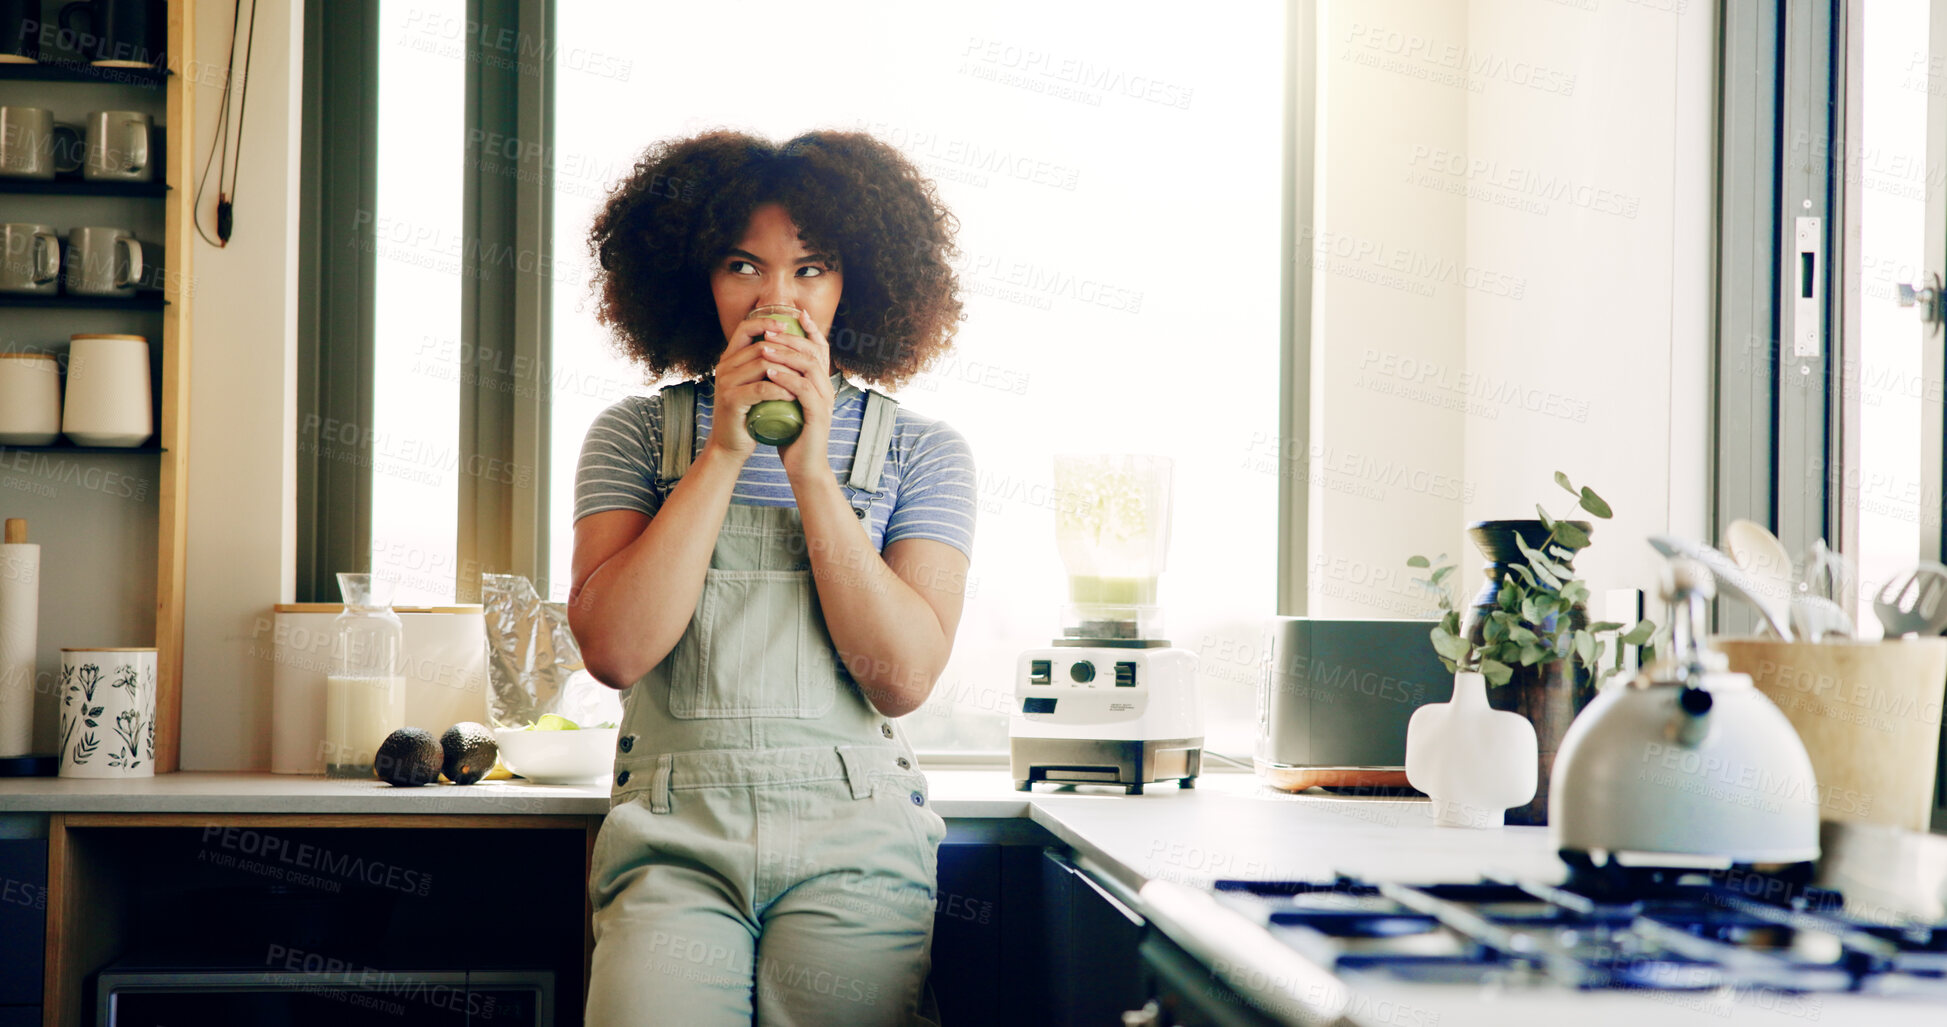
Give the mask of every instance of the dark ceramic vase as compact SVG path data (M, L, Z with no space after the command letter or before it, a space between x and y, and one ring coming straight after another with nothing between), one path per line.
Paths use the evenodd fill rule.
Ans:
M1514 665L1512 678L1504 685L1489 688L1489 704L1496 709L1518 713L1532 723L1537 734L1538 780L1536 795L1529 804L1507 810L1506 823L1513 825L1545 825L1547 821L1549 782L1555 757L1572 720L1594 696L1592 674L1568 660L1550 660L1530 666ZM1482 627L1490 611L1496 608L1498 597L1512 566L1528 564L1516 540L1517 536L1531 548L1540 548L1549 533L1539 520L1478 521L1469 526L1469 536L1488 561L1482 569L1487 581L1467 611L1464 631L1478 645L1482 640ZM1572 628L1585 628L1589 622L1585 605L1577 603L1568 612ZM1574 525L1587 533L1592 529L1587 522L1573 521Z

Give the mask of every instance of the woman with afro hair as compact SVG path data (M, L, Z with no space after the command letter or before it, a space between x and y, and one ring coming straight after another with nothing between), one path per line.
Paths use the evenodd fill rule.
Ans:
M589 1024L903 1024L932 1022L927 973L942 822L897 719L923 704L947 661L961 612L975 501L972 455L960 434L856 383L897 387L949 347L961 315L950 260L956 223L930 184L894 149L862 133L812 132L778 145L745 134L714 132L652 145L609 198L591 230L600 318L651 380L677 379L654 396L626 399L599 415L587 434L578 470L570 621L591 674L625 693L609 814L595 844L589 885L596 942L587 1012ZM802 433L778 447L759 443L746 423L751 407L770 400L801 405ZM788 317L753 315L768 304L790 308Z

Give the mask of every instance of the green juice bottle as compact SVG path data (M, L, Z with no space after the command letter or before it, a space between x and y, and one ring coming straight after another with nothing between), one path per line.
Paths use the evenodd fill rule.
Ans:
M747 415L747 430L757 442L774 446L784 446L795 440L803 429L804 419L801 405L793 400L765 400L752 406ZM751 311L751 317L765 317L780 322L787 333L801 337L805 335L799 322L796 309L787 306L767 305Z

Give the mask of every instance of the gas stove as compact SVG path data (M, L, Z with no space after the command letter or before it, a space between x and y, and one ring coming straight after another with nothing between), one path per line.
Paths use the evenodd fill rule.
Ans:
M1217 881L1216 901L1256 923L1309 962L1357 989L1363 984L1472 984L1592 990L1706 991L1758 989L1784 995L1846 993L1942 1003L1947 1018L1947 923L1871 922L1846 913L1840 893L1746 870L1656 874L1632 880L1572 880L1570 885L1511 880L1419 885L1366 882L1350 878L1318 882Z

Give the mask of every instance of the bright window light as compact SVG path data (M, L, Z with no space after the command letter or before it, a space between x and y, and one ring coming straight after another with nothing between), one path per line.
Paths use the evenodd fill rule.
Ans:
M1197 650L1256 640L1275 605L1278 469L1253 458L1252 437L1275 437L1278 419L1284 5L1258 2L1197 9L1174 3L843 4L835 8L753 1L736 5L558 5L555 128L552 516L552 594L564 599L569 580L574 466L588 424L607 405L651 387L612 350L588 289L586 232L606 192L650 142L722 125L781 140L813 128L865 130L898 147L934 179L959 220L966 319L955 351L895 398L918 412L948 421L968 437L979 468L979 506L970 594L952 662L928 705L905 722L921 749L1004 750L1016 654L1056 636L1066 586L1054 539L1052 457L1059 452L1148 452L1174 458L1175 524L1163 595L1171 640ZM1203 690L1211 749L1248 753L1255 679L1234 662L1207 659Z

